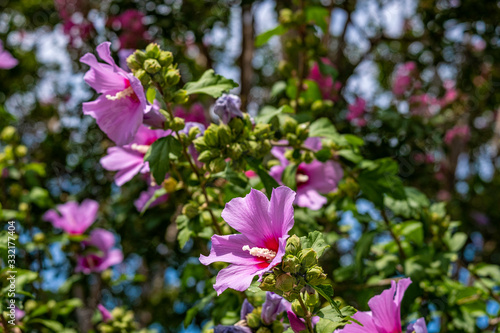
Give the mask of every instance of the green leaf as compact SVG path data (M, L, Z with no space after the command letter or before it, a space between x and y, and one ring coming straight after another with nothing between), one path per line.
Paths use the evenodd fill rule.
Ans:
M311 23L315 24L320 27L323 31L324 33L328 33L328 26L327 21L329 17L329 11L325 7L315 6L310 6L305 9L306 19L309 23Z
M204 73L198 81L193 82L189 82L185 85L183 89L186 90L188 95L195 94L206 94L216 98L220 97L223 93L228 91L238 86L238 84L232 80L224 77L220 75L215 74L214 70L211 69L204 72Z
M155 99L156 99L156 89L152 87L149 87L146 94L147 101L152 104L153 104Z
M339 308L338 304L333 300L334 293L332 285L326 284L314 286L309 284L308 285L314 289L323 297L329 302L332 308L337 314L339 317L343 317L343 315Z
M270 198L273 188L275 188L280 187L278 183L274 178L270 176L267 170L265 170L261 163L256 159L252 157L248 156L246 156L246 160L251 169L255 171L257 173L261 180L266 190L266 195Z
M189 222L190 222L189 218L185 215L179 215L176 220L177 227L179 231L177 237L179 244L180 248L182 249L193 234L193 233L189 226Z
M327 248L330 247L325 241L323 237L323 234L319 231L308 232L310 233L306 236L303 236L299 239L301 239L302 248L311 248L317 253L318 259L322 255ZM332 296L333 294L333 289L332 291Z
M346 317L350 317L356 313L356 310L351 306L346 306L341 309L340 310L340 314L334 309L330 307L327 307L323 308L317 313L320 318L323 318L331 321L334 322L344 321Z
M216 295L215 291L214 291L200 300L200 301L188 310L184 319L184 328L187 328L191 323L194 318L198 312L202 310L213 300Z
M298 168L298 164L292 163L290 163L283 171L282 178L283 184L287 186L293 190L296 190L297 185L296 180L296 173Z
M356 263L356 268L359 275L364 268L363 259L368 256L374 239L377 233L373 231L369 231L362 234L355 247L356 251L355 261Z
M403 236L406 241L413 242L419 246L422 246L424 238L423 224L418 221L405 221L407 222L400 223L393 226L394 233L398 236Z
M334 140L337 139L339 134L334 126L330 121L328 118L320 118L312 123L309 128L309 136L312 137L322 137L329 138Z
M272 87L270 94L270 97L276 97L284 92L285 92L287 84L283 81L277 81Z
M456 252L460 250L463 247L466 242L468 237L466 233L461 232L457 232L449 239L445 239L449 248L452 252Z
M255 45L256 47L260 47L269 41L269 39L273 37L274 36L282 35L288 31L289 30L282 25L279 25L274 28L263 33L257 36L255 40Z
M398 175L398 164L390 158L384 158L373 161L362 161L360 164L363 170L360 173L358 179L359 184L364 196L376 204L379 208L383 208L384 198L384 193L396 199L405 199L406 197L402 182Z
M38 319L34 319L29 322L31 323L38 323L43 325L54 332L61 332L64 330L64 326L60 323L56 321L52 320Z
M284 107L279 107L281 108L277 109L271 106L264 106L260 111L258 115L255 119L256 122L259 123L267 124L271 123L271 122L274 117L278 117L283 113Z
M350 149L342 149L338 151L337 150L337 154L342 157L352 162L357 164L363 160L363 157L358 153L360 152L356 152Z
M151 172L157 184L161 184L165 178L166 174L169 170L170 166L170 159L172 154L175 157L181 156L180 155L182 147L179 141L170 135L159 139L154 142L150 147L144 158L144 161L148 161Z
M331 76L334 80L337 78L338 74L338 72L336 68L332 66L327 64L321 60L318 60L317 63L322 74Z

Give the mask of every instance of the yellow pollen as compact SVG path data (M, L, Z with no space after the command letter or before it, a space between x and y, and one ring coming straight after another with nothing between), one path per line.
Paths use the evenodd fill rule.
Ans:
M130 96L134 94L133 88L130 85L129 87L115 94L114 96L110 95L106 95L106 98L113 101L125 98Z
M297 182L302 183L304 183L308 181L309 180L309 176L308 176L304 174L297 174L296 178Z
M264 258L268 261L270 261L274 259L277 253L271 250L265 248L261 248L255 247L251 248L247 245L246 245L242 247L243 252L244 251L249 251L252 256L260 257Z
M134 144L131 145L131 149L141 153L144 154L146 154L149 148L149 146L147 145L139 145L134 143Z

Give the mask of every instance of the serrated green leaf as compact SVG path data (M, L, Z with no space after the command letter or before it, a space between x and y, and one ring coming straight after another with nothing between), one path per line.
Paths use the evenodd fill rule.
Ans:
M206 94L216 98L220 97L224 92L227 92L232 89L238 87L237 83L220 75L215 74L214 70L211 69L204 72L204 73L198 81L192 82L188 82L184 87L188 95L195 94Z
M182 147L179 141L172 136L168 135L170 136L163 137L155 141L150 147L148 151L144 157L144 161L150 162L149 163L150 170L157 184L161 184L165 178L166 174L170 168L170 161L171 155L178 157L181 153Z
M330 247L325 241L323 237L323 234L319 231L314 231L309 233L307 237L305 236L301 237L301 242L302 248L311 248L317 253L318 259L322 255L327 248Z

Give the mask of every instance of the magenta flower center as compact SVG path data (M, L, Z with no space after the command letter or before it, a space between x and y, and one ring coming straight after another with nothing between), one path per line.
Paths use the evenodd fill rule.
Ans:
M270 250L266 248L252 247L251 249L249 245L246 245L242 247L243 252L244 251L249 251L252 256L264 258L266 261L270 262L275 258L277 253L274 251Z
M299 165L299 166L296 173L296 179L297 187L304 185L309 182L309 177L304 169L304 168Z
M125 89L116 93L115 95L106 95L106 99L114 101L127 98L131 98L133 101L138 102L139 100L130 84L129 80L125 79L124 78L125 84Z

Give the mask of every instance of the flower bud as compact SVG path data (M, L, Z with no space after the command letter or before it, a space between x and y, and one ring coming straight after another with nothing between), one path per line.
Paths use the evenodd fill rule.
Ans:
M309 248L300 251L297 255L303 267L308 268L313 266L317 264L317 257L316 253L313 249Z
M292 302L292 309L294 313L301 317L304 317L305 315L304 310L301 305L298 299L297 299Z
M152 58L156 59L159 58L161 50L157 43L151 43L146 47L145 52L146 50L146 55L148 58Z
M260 289L264 290L265 291L272 291L276 290L276 286L275 288L276 283L276 279L274 275L274 274L271 273L264 276L260 285L259 284Z
M173 86L177 84L180 80L181 77L178 69L168 69L167 73L166 74L166 81L168 85Z
M174 94L173 99L172 101L176 104L182 104L186 103L189 99L189 95L188 95L186 90L182 89L179 90L175 92L177 93Z
M287 117L285 120L283 127L285 133L295 133L298 123L295 119L291 117Z
M17 132L15 127L11 126L6 126L2 131L0 135L1 139L4 141L9 142L14 140L17 136Z
M282 333L284 332L284 328L283 323L282 323L279 321L274 321L272 324L272 333Z
M199 208L197 204L191 202L183 206L182 213L185 215L190 219L194 218L195 217L199 214Z
M245 125L244 120L238 117L234 117L236 118L232 118L228 125L233 130L237 137L244 129Z
M319 303L319 297L318 293L314 291L311 295L307 292L303 293L305 294L304 301L307 306L312 307Z
M287 254L295 255L296 254L301 250L301 242L299 237L295 235L292 235L292 236L288 238L285 249Z
M220 145L225 147L226 146L231 143L232 140L231 135L231 131L228 125L223 124L219 126L218 134L219 140Z
M309 164L310 163L314 160L315 156L313 152L309 151L305 151L307 152L304 152L304 156L303 157L304 162Z
M146 53L140 50L136 50L138 51L135 51L133 55L134 55L136 61L142 66L147 59Z
M286 292L292 290L294 286L296 278L288 274L282 274L277 277L276 282L276 288L279 290Z
M172 130L177 131L178 131L182 130L185 126L185 121L184 119L179 117L175 117L171 125L172 125Z
M321 100L316 100L311 106L311 110L314 112L318 112L322 110L323 106L323 101Z
M126 62L129 69L133 70L137 70L142 68L142 67L141 63L138 62L135 56L135 54L131 54L128 58L127 56Z
M256 332L257 333L272 333L276 331L272 331L268 328L264 327L260 327Z
M298 126L296 132L297 138L302 141L306 140L307 139L309 130L308 129L308 124L304 123Z
M178 182L174 178L170 177L166 179L165 179L162 184L163 187L168 193L173 192L174 192L177 186Z
M15 155L20 158L26 156L27 152L28 151L26 146L22 145L20 145L15 148Z
M256 313L252 312L246 316L246 320L247 324L250 328L257 328L260 326L261 322L260 315L259 315Z
M240 143L235 143L230 146L230 150L228 153L230 158L234 160L236 160L240 158L243 152L243 150Z
M170 66L173 62L173 56L172 52L168 51L161 51L158 59L159 63L164 67L166 67Z
M134 74L140 81L142 85L146 85L149 84L150 80L150 78L148 74L142 69L138 69Z
M209 168L211 172L216 173L223 171L226 167L226 163L224 159L219 157L220 158L213 159L209 164Z
M326 278L326 274L323 273L323 269L319 266L315 265L307 270L306 277L308 283L312 285L318 285L322 283Z
M148 73L151 74L155 74L157 73L161 70L161 66L157 60L153 59L148 59L144 62L143 66L144 70Z
M285 9L280 10L279 15L279 22L282 24L287 24L292 22L292 18L293 14L292 10L288 8L283 8Z
M218 127L219 126L211 124L207 129L204 134L205 141L208 147L218 147Z
M45 241L45 237L44 233L40 232L33 235L33 241L36 243L43 243L41 242Z
M300 270L300 263L297 257L289 254L283 258L282 263L282 268L284 272L295 274L296 273Z

